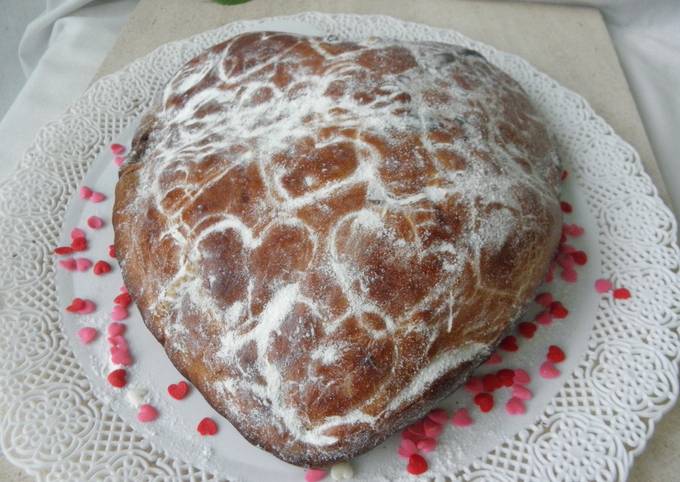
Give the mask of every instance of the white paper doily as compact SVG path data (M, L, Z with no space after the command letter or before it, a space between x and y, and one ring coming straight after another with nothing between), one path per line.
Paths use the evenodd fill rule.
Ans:
M0 193L0 228L5 237L0 249L0 317L4 328L0 335L0 408L5 415L1 425L2 449L10 460L45 480L214 480L224 477L234 480L241 472L221 468L219 477L186 461L189 457L176 458L163 451L162 428L135 431L120 417L131 418L118 403L100 403L62 333L59 318L63 310L56 297L51 249L57 245L67 203L95 159L103 155L106 146L138 118L161 87L184 62L208 46L244 30L276 29L354 37L378 36L456 43L475 48L521 83L548 120L573 179L571 199L590 238L583 239L590 257L589 270L571 295L578 299L580 317L563 333L555 333L570 355L558 383L548 404L531 401L545 410L535 419L527 415L521 430L503 433L493 449L476 457L457 454L443 443L431 460L431 470L425 475L460 480L622 480L626 477L634 455L642 450L657 421L677 398L680 314L679 261L674 217L660 200L636 153L580 98L519 59L449 31L378 16L333 15L308 13L285 18L239 22L160 48L117 73L100 80L59 120L43 128L13 177L4 184ZM626 303L615 303L609 296L594 298L589 285L595 275L609 278L635 293ZM386 478L404 477L403 465L389 449L391 461L380 474ZM215 458L206 453L198 465L210 467Z

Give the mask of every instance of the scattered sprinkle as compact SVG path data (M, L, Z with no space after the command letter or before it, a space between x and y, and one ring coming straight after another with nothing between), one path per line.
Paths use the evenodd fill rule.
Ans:
M125 308L120 305L115 305L112 310L111 315L111 319L114 321L120 321L126 319L129 315L129 314L126 308Z
M118 295L114 298L113 303L122 306L123 308L127 308L131 303L132 302L132 298L130 294L126 292Z
M101 260L100 260L96 262L94 266L93 271L95 275L100 275L108 273L112 270L111 266L108 262Z
M93 192L90 188L86 186L82 186L79 191L79 195L81 199L88 199L92 196Z
M467 391L473 394L481 393L483 390L483 383L481 379L477 377L471 377L466 383L464 387Z
M474 402L484 414L492 410L494 405L494 401L493 396L489 393L479 393L473 398Z
M515 384L512 388L512 396L521 400L529 400L533 398L533 394L529 389L524 386L519 384Z
M560 376L560 372L554 365L551 361L544 361L540 367L539 373L543 378L548 379L552 379Z
M536 324L529 322L521 322L518 326L518 332L524 337L529 339L533 338L537 328Z
M109 245L108 250L109 257L116 258L116 256L115 245L111 244L113 245Z
M554 300L552 294L548 292L544 292L539 294L535 297L535 302L542 306L547 307L551 306L550 305Z
M138 415L137 413L137 418L140 422L144 423L148 423L154 421L158 418L158 411L152 405L148 404L144 404L139 407Z
M89 259L85 258L79 258L75 259L76 269L81 272L85 272L89 270L92 266L92 262Z
M437 408L432 410L427 414L427 418L441 425L445 424L449 420L449 416L445 409Z
M421 455L417 454L414 454L409 457L409 461L407 466L407 470L409 474L416 475L420 475L428 470L428 465L425 459Z
M474 422L470 416L467 408L461 408L454 412L451 421L452 425L459 427L466 427L472 425Z
M550 345L547 354L547 359L554 363L559 363L565 360L566 356L561 348L555 345Z
M598 293L602 294L606 293L612 289L613 287L612 283L609 280L605 279L597 279L594 284L595 289Z
M354 474L354 470L350 463L346 462L341 462L333 465L330 470L330 474L332 479L336 481L341 480L347 480L353 478Z
M509 335L504 338L500 343L499 347L503 350L510 352L516 352L519 348L517 344L517 340L515 336Z
M421 451L425 453L431 452L435 449L437 445L437 441L433 438L426 438L417 442L417 448Z
M197 431L203 436L210 436L215 435L218 431L218 427L215 421L208 417L204 417L199 423L197 427Z
M310 468L305 470L305 482L317 482L324 479L327 474L325 470L313 468Z
M85 238L86 236L85 232L82 230L78 228L73 228L70 234L72 241L79 238Z
M550 304L550 314L555 318L559 319L563 319L567 317L569 313L567 309L558 301L556 301Z
M126 325L122 323L115 322L111 322L108 326L107 331L109 337L121 336L125 334L126 329Z
M125 159L125 157L123 156L115 156L113 160L116 165L120 167L124 163Z
M523 400L516 397L511 397L508 401L505 406L505 411L510 415L522 415L526 413L526 407Z
M88 245L87 241L85 237L78 237L74 239L73 238L71 245L71 249L72 247L73 251L79 252L87 250L88 246Z
M104 225L104 223L103 219L97 216L91 216L87 219L87 223L90 228L95 229L101 229Z
M93 192L89 200L95 203L99 203L105 200L106 196L102 193L98 192Z
M172 384L168 386L167 390L169 395L173 398L177 400L181 400L185 398L189 391L189 385L185 381L181 381L176 384Z
M80 339L81 343L85 345L89 344L94 341L98 334L98 332L95 328L91 327L83 327L78 330L77 334Z
M495 352L490 355L490 357L486 360L485 364L492 365L494 365L502 363L502 359L501 355L497 352Z
M515 369L514 372L514 377L513 381L517 384L525 385L531 382L531 378L529 375L525 370L521 369Z
M613 291L613 295L614 299L621 300L625 300L630 298L631 294L629 290L625 288L618 288Z
M127 370L120 368L122 369L117 369L109 373L107 377L108 382L115 388L120 388L124 387L127 383L126 376L127 378Z
M125 153L126 149L126 148L123 144L114 143L110 145L110 148L111 152L115 155L121 155Z
M561 201L560 204L561 210L565 213L571 213L573 210L573 208L571 204L565 201Z
M55 248L53 252L57 255L68 255L73 253L73 248L69 246L62 246Z
M59 260L58 262L59 266L60 266L68 271L75 271L77 267L76 262L76 260L72 258L68 258L70 259Z

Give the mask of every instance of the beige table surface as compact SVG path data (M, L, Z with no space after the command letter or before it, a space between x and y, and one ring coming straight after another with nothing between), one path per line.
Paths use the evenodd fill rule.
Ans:
M184 38L235 20L257 18L311 11L374 14L386 14L406 20L452 29L506 51L520 55L539 69L586 98L598 113L626 140L634 146L662 196L668 203L668 197L640 118L600 13L596 10L587 8L483 1L428 0L254 0L243 5L227 7L218 5L208 0L141 0L97 74L97 78L114 72L166 42ZM629 480L636 482L668 482L680 479L680 408L676 407L660 422L645 452L638 457ZM0 481L22 481L29 480L3 460L0 464Z

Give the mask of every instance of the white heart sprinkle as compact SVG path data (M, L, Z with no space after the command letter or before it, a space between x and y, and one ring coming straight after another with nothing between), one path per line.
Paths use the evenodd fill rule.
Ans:
M351 465L347 462L342 462L332 466L330 470L330 474L333 480L345 480L350 479L354 476L354 471Z

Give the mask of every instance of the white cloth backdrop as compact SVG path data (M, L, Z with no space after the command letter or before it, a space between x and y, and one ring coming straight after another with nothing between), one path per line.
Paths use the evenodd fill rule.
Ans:
M0 123L0 181L10 173L42 125L58 117L87 87L137 0L46 0L46 11L28 26L18 52L27 79L25 87ZM680 213L680 72L680 0L544 0L548 2L596 6L601 8L642 116L650 140L671 195L676 213Z

